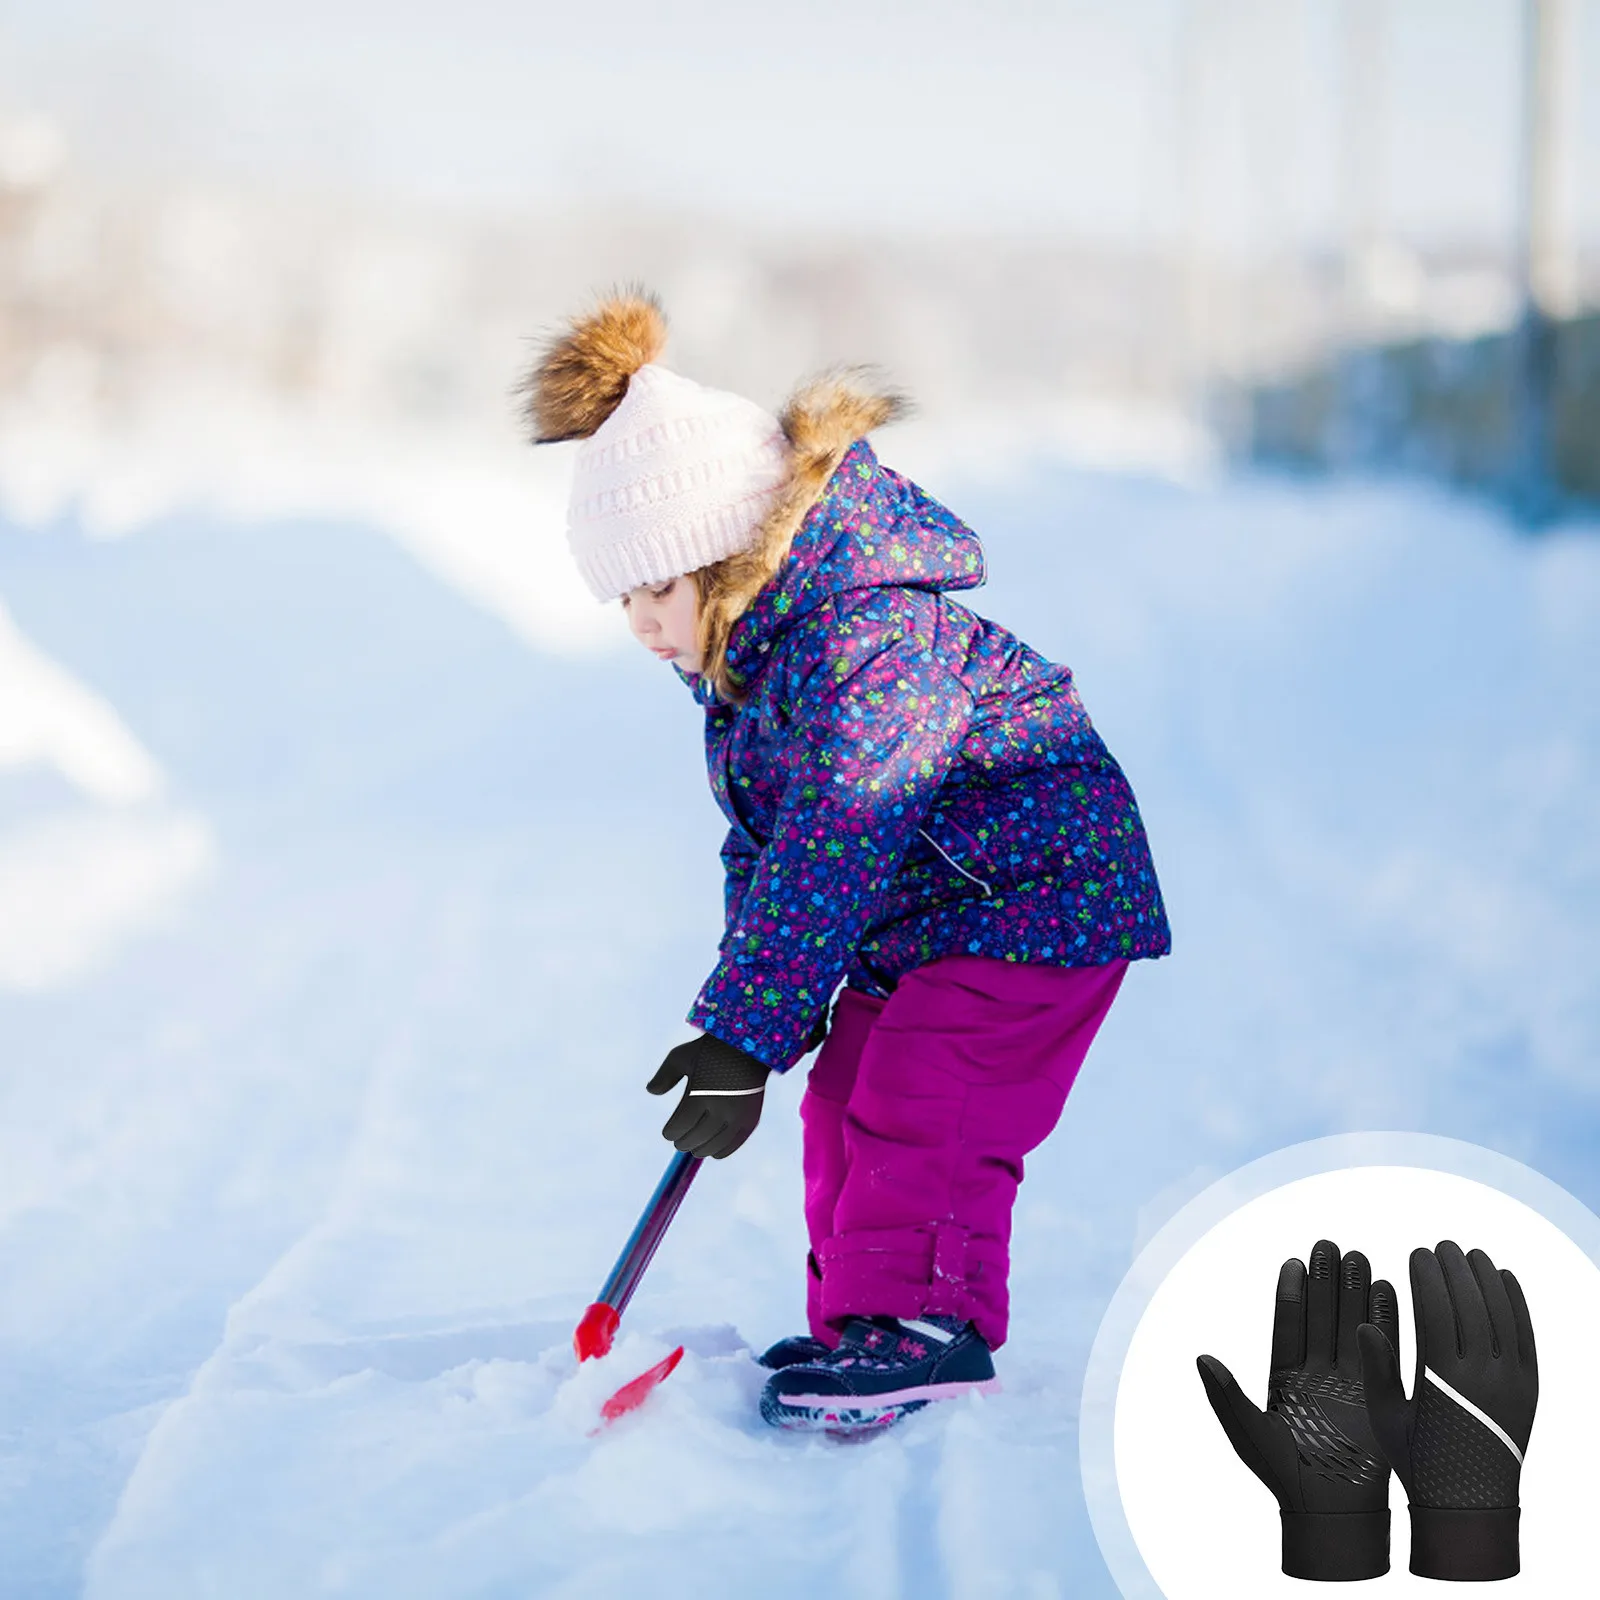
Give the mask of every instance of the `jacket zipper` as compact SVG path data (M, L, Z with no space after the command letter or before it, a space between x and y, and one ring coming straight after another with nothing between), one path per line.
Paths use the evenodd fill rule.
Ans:
M964 876L976 883L983 889L986 898L992 897L992 889L988 882L968 871L950 856L926 830L919 827L919 831L948 863Z

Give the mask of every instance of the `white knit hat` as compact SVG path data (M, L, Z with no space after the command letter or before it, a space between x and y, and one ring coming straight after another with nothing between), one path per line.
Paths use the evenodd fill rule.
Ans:
M633 373L621 404L579 450L568 515L568 542L586 581L599 600L608 600L639 585L686 573L750 547L786 476L789 451L777 419L740 396L704 387L652 363Z
M599 600L608 601L635 587L683 574L752 547L790 472L790 450L778 420L751 401L697 384L654 363L665 341L665 319L653 298L640 295L610 300L549 349L525 386L536 441L581 437L568 517L568 544L589 587Z

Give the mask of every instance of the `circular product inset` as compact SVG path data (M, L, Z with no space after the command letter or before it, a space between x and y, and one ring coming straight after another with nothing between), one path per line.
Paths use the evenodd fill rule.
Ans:
M1277 1499L1238 1457L1210 1404L1195 1363L1203 1353L1227 1365L1249 1401L1266 1406L1279 1269L1292 1258L1307 1263L1319 1239L1367 1256L1373 1277L1389 1279L1398 1295L1400 1366L1408 1391L1414 1382L1415 1349L1410 1252L1451 1240L1514 1272L1526 1295L1538 1348L1539 1404L1521 1473L1521 1573L1504 1584L1515 1596L1569 1597L1576 1576L1589 1571L1594 1439L1600 1436L1600 1389L1592 1383L1593 1347L1600 1320L1600 1222L1571 1196L1527 1168L1478 1147L1423 1136L1355 1135L1294 1147L1240 1170L1186 1206L1143 1251L1110 1306L1091 1355L1083 1405L1082 1455L1090 1515L1111 1571L1128 1600L1241 1600L1307 1594L1307 1584L1281 1571L1282 1535ZM1438 1594L1438 1584L1408 1571L1410 1531L1405 1488L1390 1478L1391 1555L1385 1593Z

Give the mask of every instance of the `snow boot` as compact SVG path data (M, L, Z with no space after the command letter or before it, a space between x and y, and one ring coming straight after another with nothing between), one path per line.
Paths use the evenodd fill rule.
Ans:
M809 1335L796 1335L783 1338L772 1345L757 1359L759 1364L774 1371L822 1358L829 1354L830 1347L821 1340Z
M838 1348L815 1359L784 1367L766 1382L760 1401L764 1420L779 1428L826 1432L839 1437L879 1430L939 1399L953 1398L971 1391L991 1392L999 1388L989 1348L968 1322L954 1317L929 1316L921 1318L855 1317L846 1322Z

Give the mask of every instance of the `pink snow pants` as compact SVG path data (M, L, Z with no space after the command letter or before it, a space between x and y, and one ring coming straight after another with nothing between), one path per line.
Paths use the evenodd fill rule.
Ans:
M810 1332L832 1346L848 1316L945 1314L970 1319L991 1348L1003 1343L1007 1330L1010 1219L1026 1156L1055 1128L1073 1081L1125 975L1126 961L1091 967L1059 967L955 955L909 971L885 1000L845 987L802 1099L806 1217L811 1247L807 1304Z

